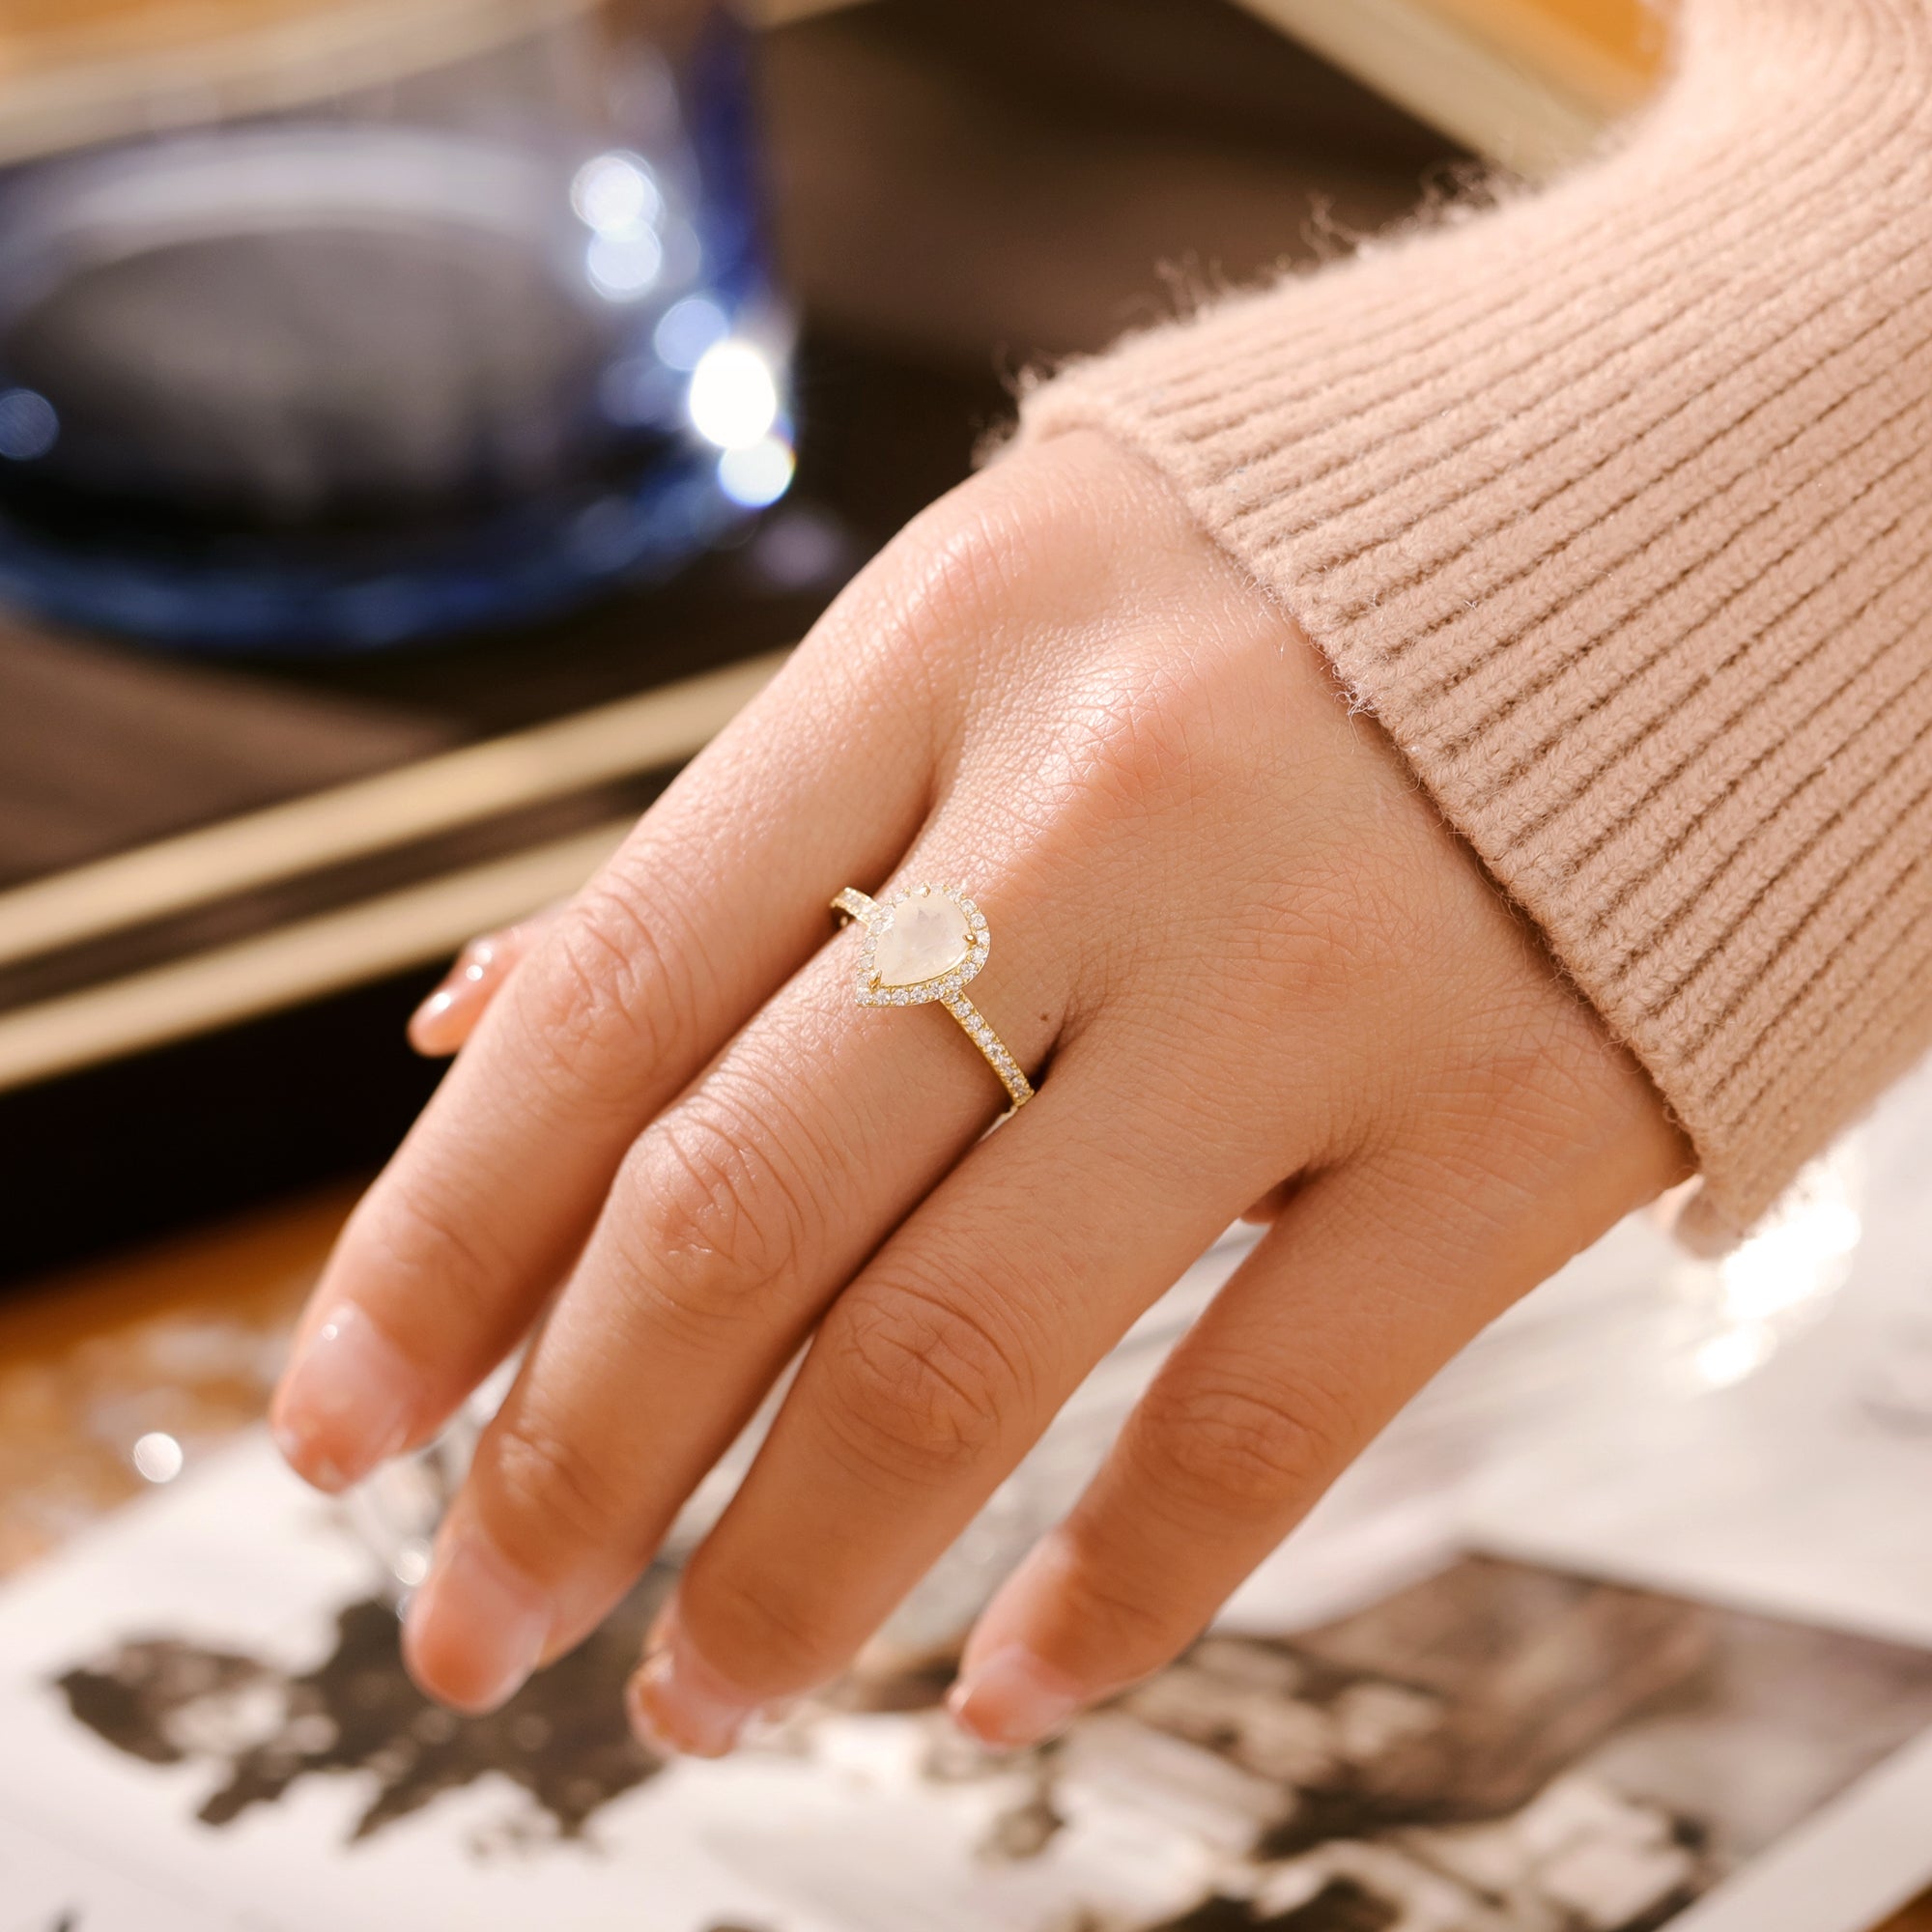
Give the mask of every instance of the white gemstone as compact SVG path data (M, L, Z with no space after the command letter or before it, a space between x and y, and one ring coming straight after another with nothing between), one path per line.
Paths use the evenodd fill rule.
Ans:
M892 923L880 936L873 964L879 984L890 987L913 986L938 978L964 960L970 951L968 918L952 900L928 888L916 889L893 910Z

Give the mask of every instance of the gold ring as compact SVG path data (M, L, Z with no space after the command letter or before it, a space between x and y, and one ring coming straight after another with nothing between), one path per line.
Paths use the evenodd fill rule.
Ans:
M986 962L990 937L986 918L958 887L919 883L877 901L854 888L843 888L830 903L843 922L859 921L867 930L855 981L855 996L861 1006L901 1006L938 1002L953 1016L1001 1079L1014 1113L1034 1096L1034 1086L962 989Z

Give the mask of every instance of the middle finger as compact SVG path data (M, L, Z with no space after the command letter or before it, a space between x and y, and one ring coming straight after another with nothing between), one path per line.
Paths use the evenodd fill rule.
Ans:
M412 1608L407 1643L412 1670L434 1693L469 1708L500 1702L538 1659L566 1647L592 1628L649 1558L686 1497L725 1448L829 1301L992 1118L1001 1091L985 1062L945 1012L855 1008L851 991L855 936L821 951L729 1045L706 1075L639 1137L624 1159L594 1231L499 1414L487 1433L440 1541L438 1564ZM1036 1067L1054 1032L1061 969L1050 934L1040 946L995 950L987 1000L1021 1064ZM986 905L998 930L999 890Z

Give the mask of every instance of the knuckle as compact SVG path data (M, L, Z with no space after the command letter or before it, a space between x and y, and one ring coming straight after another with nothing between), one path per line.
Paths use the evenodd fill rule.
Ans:
M1148 818L1173 809L1188 809L1214 795L1232 746L1218 720L1216 694L1192 661L1151 665L1131 659L1110 669L1074 699L1067 725L1076 738L1085 795L1100 811Z
M1015 1355L986 1322L966 1310L952 1293L940 1294L904 1287L841 1302L822 1336L830 1419L843 1445L868 1473L916 1482L932 1481L970 1466L993 1446L1024 1383Z
M823 1591L801 1586L796 1576L781 1586L762 1569L746 1573L734 1563L709 1560L709 1549L700 1549L686 1573L679 1594L680 1615L703 1655L742 1682L753 1675L775 1692L815 1685L843 1660L852 1643L834 1618Z
M1034 603L1082 574L1072 560L1090 557L1094 548L1090 515L1077 497L1064 492L1013 491L996 469L928 509L919 523L920 541L900 552L907 572L901 601L915 635L927 635L936 643L950 634L1004 629L1021 604Z
M1485 1084L1498 1104L1520 1103L1531 1137L1546 1145L1592 1145L1609 1122L1621 1123L1633 1097L1643 1091L1632 1065L1618 1054L1597 1021L1563 988L1552 984L1540 1011L1525 1011L1520 1002L1512 1034L1487 1057Z
M1107 1674L1120 1681L1132 1680L1169 1661L1193 1634L1189 1581L1184 1570L1160 1576L1130 1573L1082 1548L1079 1514L1057 1533L1068 1555L1058 1581L1067 1623L1081 1632L1083 1648L1090 1657L1110 1660L1114 1667Z
M535 1568L563 1548L598 1549L609 1544L633 1507L618 1471L585 1444L582 1431L554 1426L531 1408L498 1424L485 1439L482 1476L494 1527L512 1556Z
M904 604L908 633L915 640L937 639L955 628L975 629L1003 622L1010 608L1016 578L1023 574L1025 554L1003 519L987 505L980 504L955 520L938 542L925 550Z
M1236 927L1226 948L1229 969L1264 983L1272 1002L1286 1001L1291 1010L1310 1020L1333 1015L1360 1003L1365 987L1392 952L1359 877L1305 855L1287 893L1258 895L1237 911Z
M1130 1435L1131 1452L1148 1478L1148 1493L1164 1498L1178 1516L1247 1520L1273 1519L1300 1502L1312 1501L1344 1459L1347 1429L1335 1400L1291 1386L1257 1388L1226 1378L1204 1382L1157 1381L1143 1399Z
M965 500L956 493L927 507L834 606L809 643L837 647L868 688L895 693L925 711L950 707L977 666L1011 632L1016 588L1029 575L1023 548L995 503Z
M357 1210L354 1230L356 1247L368 1243L359 1259L375 1261L375 1271L408 1291L406 1302L433 1299L436 1306L446 1309L452 1299L466 1309L510 1272L509 1264L463 1205L419 1174L410 1179L385 1185Z
M1599 1158L1651 1112L1651 1089L1574 995L1549 976L1545 983L1511 983L1472 1002L1463 1024L1451 1041L1435 1087L1435 1139L1459 1150L1491 1179L1514 1179L1534 1184L1582 1159Z
M719 1115L716 1097L695 1098L664 1119L639 1145L620 1180L623 1203L618 1238L628 1251L626 1275L650 1296L654 1316L706 1326L740 1312L754 1313L770 1289L798 1273L824 1217L799 1164L771 1133Z
M595 1070L612 1063L652 1065L667 1059L676 1040L694 1038L684 960L687 946L639 910L621 891L600 884L575 907L519 979L517 1009L524 1022L538 1073L565 1095L576 1100L594 1083Z

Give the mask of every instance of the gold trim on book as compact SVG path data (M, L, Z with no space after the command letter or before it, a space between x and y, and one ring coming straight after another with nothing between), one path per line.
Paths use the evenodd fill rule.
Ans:
M588 50L601 46L600 15L619 13L612 0L10 0L0 12L0 162L16 161L97 143L312 106L315 102L444 70L589 17ZM629 24L681 40L705 14L704 0L651 0L640 18L633 0ZM851 0L748 0L738 10L755 25L773 26L847 4Z
M1667 10L1636 0L1239 0L1253 13L1300 41L1407 110L1486 156L1532 179L1546 178L1594 153L1614 121L1642 102L1661 76L1667 44Z
M0 1015L0 1092L286 1009L442 958L477 932L506 923L581 887L614 850L634 821L624 818L548 844L119 980Z
M98 4L38 7L38 18L9 21L0 38L0 161L15 161L86 145L251 115L292 111L320 99L446 68L554 28L590 11L596 0L189 0L189 4Z
M695 754L769 681L786 654L768 654L568 718L443 754L74 868L0 895L0 965L42 954L243 892L683 760Z

